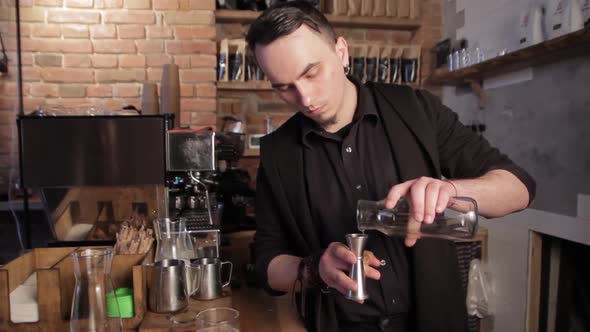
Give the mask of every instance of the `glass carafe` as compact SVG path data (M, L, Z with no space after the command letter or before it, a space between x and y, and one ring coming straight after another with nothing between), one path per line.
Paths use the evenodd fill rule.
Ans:
M153 224L157 242L157 247L154 260L157 262L166 259L181 259L188 262L193 256L194 254L193 246L189 234L186 229L186 220L182 218L175 219L165 218L160 218L153 221Z
M401 198L394 208L386 210L384 201L371 201L359 200L357 204L357 226L360 231L371 230L376 230L390 236L397 236L404 237L408 236L417 237L429 237L456 240L473 238L477 232L478 214L477 205L476 201L471 198L465 197L452 197L449 202L444 212L435 215L433 223L429 224L421 222L417 222L410 211L410 205L405 199Z
M110 275L111 264L113 255L112 248L95 248L91 249L79 249L72 253L76 281L73 296L70 317L70 332L83 332L87 331L98 332L107 332L122 331L122 323L119 312L117 301L109 301L108 306L116 306L107 308L107 297L111 297L115 294Z

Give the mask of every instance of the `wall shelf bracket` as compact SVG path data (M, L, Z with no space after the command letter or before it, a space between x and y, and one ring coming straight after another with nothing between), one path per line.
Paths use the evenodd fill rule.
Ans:
M479 100L479 101L478 105L480 110L484 110L486 106L487 100L485 92L482 86L482 82L479 80L467 80L467 82L470 86L472 90L477 96Z

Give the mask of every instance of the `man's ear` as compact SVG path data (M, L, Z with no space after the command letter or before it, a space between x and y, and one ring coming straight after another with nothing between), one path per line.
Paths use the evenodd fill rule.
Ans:
M338 37L336 40L335 49L341 61L343 67L345 67L350 64L349 63L349 57L348 44L346 40L342 37Z

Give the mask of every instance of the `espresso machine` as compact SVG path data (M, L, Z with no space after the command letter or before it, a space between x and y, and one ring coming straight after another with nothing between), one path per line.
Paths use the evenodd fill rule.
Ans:
M195 251L196 258L209 257L215 258L219 256L219 250L220 214L223 210L218 206L215 193L211 191L212 180L216 168L215 133L210 131L205 132L186 129L167 130L166 139L166 177L168 217L173 218L183 218L186 222L186 227Z
M238 163L243 154L245 143L245 134L230 132L194 132L183 130L169 131L169 161L167 169L167 180L169 212L169 216L186 218L192 220L190 228L205 224L217 225L224 232L228 232L255 228L254 219L248 216L248 211L253 209L255 192L251 187L251 178L247 171L239 167ZM186 160L193 157L192 161ZM187 142L193 140L192 144Z

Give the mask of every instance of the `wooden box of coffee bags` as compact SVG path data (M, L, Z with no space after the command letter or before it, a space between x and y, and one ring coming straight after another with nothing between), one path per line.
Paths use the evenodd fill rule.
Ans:
M397 17L402 18L409 18L410 16L410 12L411 4L412 0L397 0Z
M386 16L391 17L397 17L397 12L398 0L385 0L385 12Z
M228 41L228 77L229 81L245 81L245 62L246 41L243 39L233 39Z

